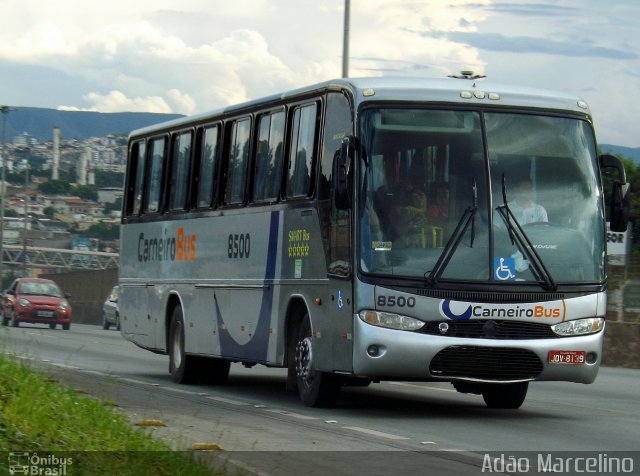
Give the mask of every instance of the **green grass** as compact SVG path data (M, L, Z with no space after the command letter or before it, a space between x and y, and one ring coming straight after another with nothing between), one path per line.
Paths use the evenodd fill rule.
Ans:
M165 443L154 440L150 434L132 426L128 419L109 404L82 395L58 382L34 372L23 364L15 362L0 353L0 454L20 452L36 453L41 456L51 454L72 458L66 474L169 475L211 475L211 470L188 453L172 451ZM5 461L0 461L0 473L9 469Z

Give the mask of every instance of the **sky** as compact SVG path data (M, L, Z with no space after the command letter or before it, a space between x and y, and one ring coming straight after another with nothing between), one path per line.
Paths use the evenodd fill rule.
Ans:
M194 114L341 76L345 0L111 0L107 2L92 0L1 0L0 5L0 104L18 107L40 107L73 110L156 112ZM466 69L480 72L497 82L572 92L587 101L592 110L598 142L640 148L640 138L635 99L640 100L640 0L531 0L351 0L349 76L443 77Z

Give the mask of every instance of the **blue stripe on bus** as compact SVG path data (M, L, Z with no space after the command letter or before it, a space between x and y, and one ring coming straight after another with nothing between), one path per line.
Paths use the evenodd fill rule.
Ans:
M260 362L266 362L270 335L269 330L271 323L271 311L273 302L274 288L273 281L275 277L278 249L278 241L280 212L274 211L271 215L267 257L265 275L265 288L262 297L257 326L251 340L245 344L238 344L227 330L216 298L215 301L215 309L219 326L219 333L221 353L222 357L246 358Z

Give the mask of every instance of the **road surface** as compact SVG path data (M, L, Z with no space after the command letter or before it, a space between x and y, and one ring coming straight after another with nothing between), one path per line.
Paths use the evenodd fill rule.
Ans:
M449 383L384 382L364 388L346 387L335 409L304 408L295 394L285 391L286 370L257 366L249 369L233 363L228 383L223 386L182 386L173 383L168 373L168 358L139 349L112 330L106 331L97 326L73 324L70 331L25 324L18 328L0 328L0 344L5 354L10 354L100 398L112 401L135 422L145 419L161 419L166 426L151 430L159 437L166 439L177 449L190 449L194 443L215 443L224 449L215 458L227 458L248 472L265 475L288 474L481 474L509 463L531 463L526 474L545 474L554 461L557 469L581 470L567 457L599 458L600 469L611 469L612 462L634 463L633 472L640 471L638 452L640 439L640 370L603 368L594 385L545 382L531 384L526 402L519 410L488 410L480 396L457 394ZM543 462L542 471L538 472L540 457Z

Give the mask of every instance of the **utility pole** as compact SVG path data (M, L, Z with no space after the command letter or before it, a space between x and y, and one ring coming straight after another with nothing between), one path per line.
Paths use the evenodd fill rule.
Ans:
M345 0L344 25L343 48L342 75L343 78L347 78L349 74L349 40L350 18L350 0Z
M6 183L6 168L7 152L6 145L7 123L7 119L8 113L15 110L15 109L5 105L1 105L0 108L3 118L2 141L2 156L1 179L2 180L0 194L0 288L3 288L3 267L4 249L3 245L4 233L4 215L5 205ZM0 289L1 292L4 289Z
M28 193L29 175L29 167L28 162L25 171L25 179L24 202L24 213L23 246L23 257L24 261L23 272L23 277L29 277L29 272L27 264L27 244L28 222L28 213L29 197Z

